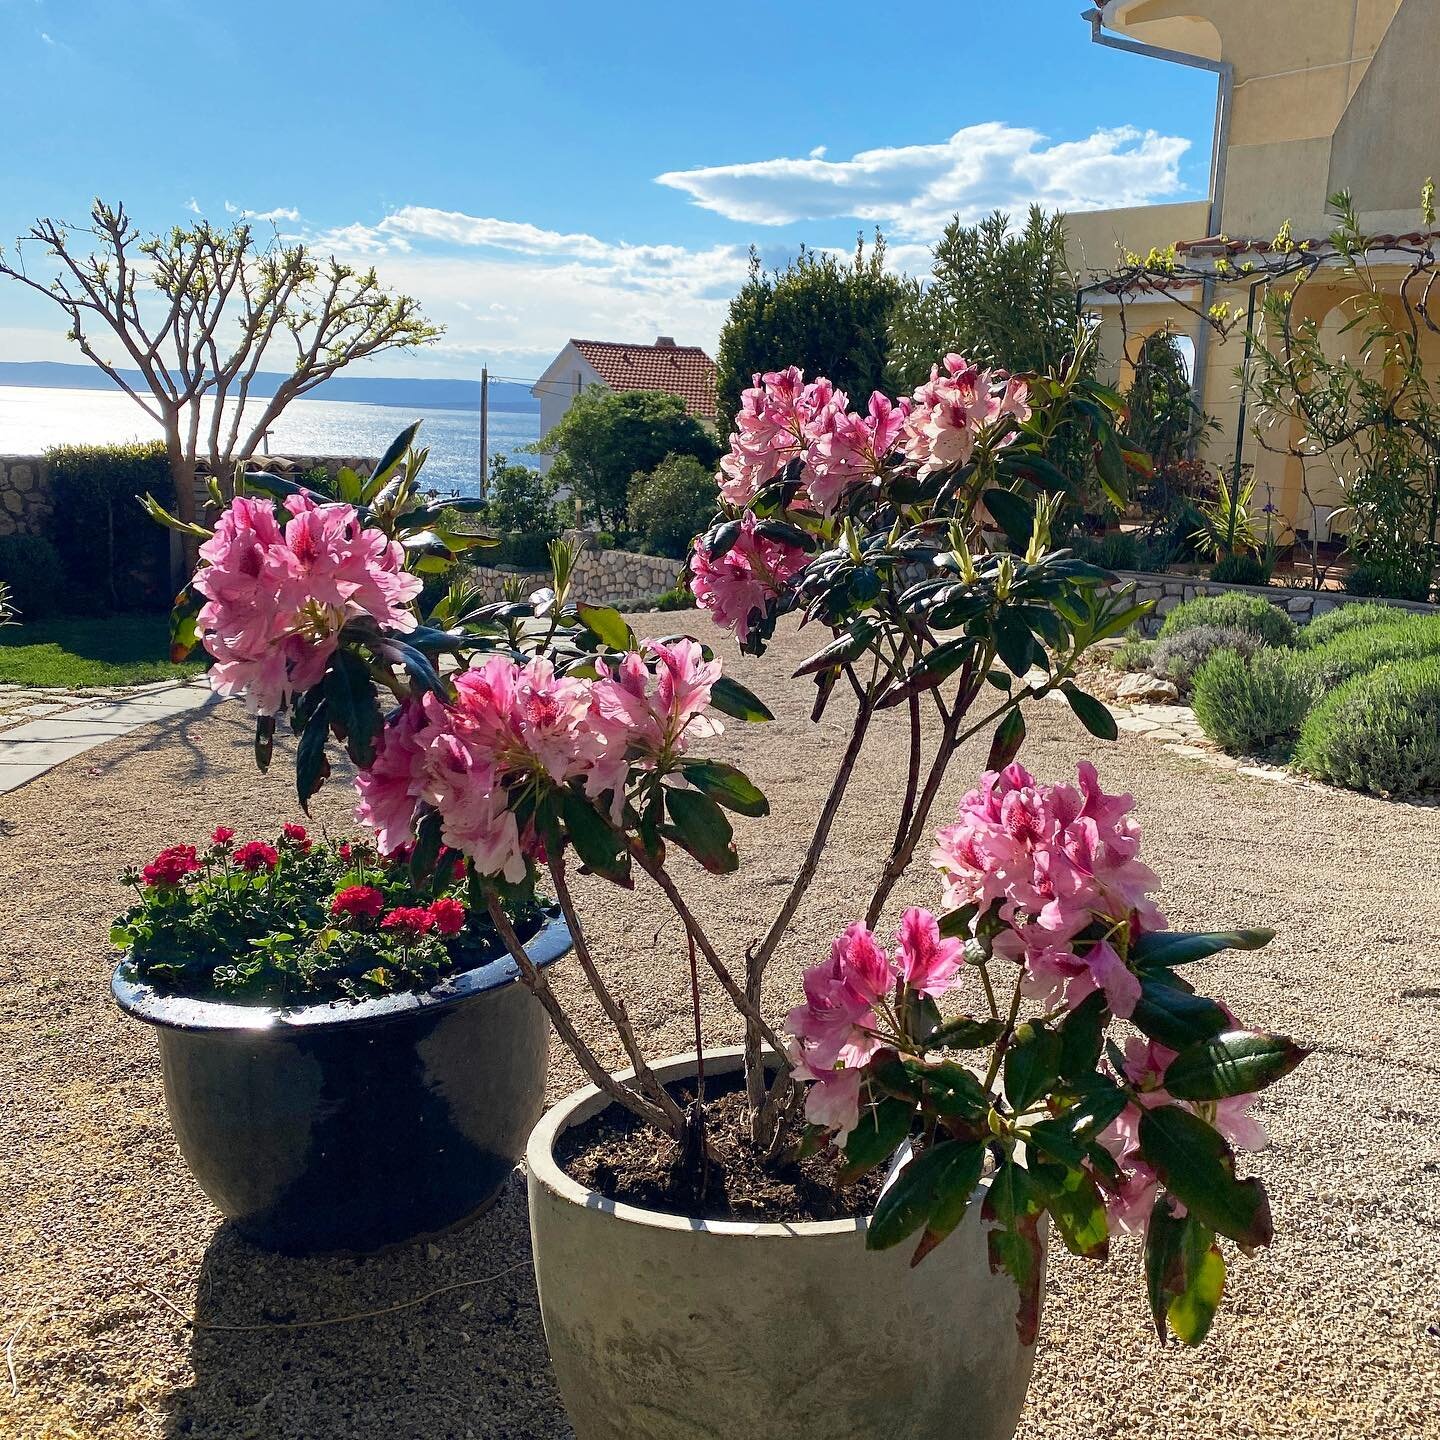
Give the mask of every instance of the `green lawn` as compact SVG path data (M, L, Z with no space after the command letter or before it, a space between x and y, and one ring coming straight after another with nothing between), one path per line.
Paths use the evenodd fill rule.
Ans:
M198 673L204 666L198 658L177 666L168 661L168 616L159 615L129 615L104 618L65 618L0 628L0 684L46 687L83 688L141 684Z

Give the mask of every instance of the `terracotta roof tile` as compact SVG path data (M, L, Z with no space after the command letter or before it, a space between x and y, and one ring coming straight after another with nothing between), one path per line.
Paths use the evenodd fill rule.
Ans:
M613 391L653 390L673 394L681 397L692 416L713 422L717 415L715 362L699 347L670 345L642 345L613 342L571 339L573 345Z

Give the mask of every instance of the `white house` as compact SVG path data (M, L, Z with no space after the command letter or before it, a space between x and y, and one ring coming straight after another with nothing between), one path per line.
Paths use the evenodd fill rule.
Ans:
M671 336L659 336L653 345L570 339L531 388L540 404L540 438L550 433L582 390L598 386L615 393L627 391L659 391L680 396L691 415L713 426L717 418L715 362L698 346L679 346ZM549 457L541 457L547 466Z

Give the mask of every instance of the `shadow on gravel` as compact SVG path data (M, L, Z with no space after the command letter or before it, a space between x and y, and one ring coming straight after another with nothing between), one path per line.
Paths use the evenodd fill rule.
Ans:
M493 1209L464 1227L431 1240L370 1256L293 1259L260 1252L222 1224L205 1252L193 1308L200 1325L190 1333L191 1385L169 1396L162 1434L187 1440L409 1440L409 1436L468 1440L566 1440L571 1434L550 1373L531 1264L523 1178L516 1174Z

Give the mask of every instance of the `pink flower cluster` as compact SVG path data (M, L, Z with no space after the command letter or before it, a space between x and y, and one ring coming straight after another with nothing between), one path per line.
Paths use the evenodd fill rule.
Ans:
M1166 920L1149 897L1160 881L1138 858L1140 834L1130 795L1108 796L1101 791L1094 765L1080 763L1077 785L1041 785L1018 763L983 776L979 788L964 796L957 823L938 832L932 858L944 880L946 909L975 905L982 916L995 905L1006 927L994 938L995 951L1024 965L1026 995L1048 1009L1073 1007L1100 989L1113 1015L1128 1019L1140 995L1140 983L1109 939L1164 928Z
M1113 1227L1130 1234L1145 1230L1160 1184L1157 1174L1139 1155L1139 1128L1142 1109L1165 1104L1181 1104L1200 1113L1231 1145L1246 1151L1260 1151L1269 1141L1261 1123L1247 1112L1255 1096L1249 1094L1229 1097L1204 1106L1176 1100L1164 1090L1164 1074L1178 1052L1139 1035L1126 1040L1122 1066L1125 1078L1138 1092L1138 1104L1130 1104L1098 1138L1116 1161L1122 1176L1118 1186L1098 1171L1094 1172ZM1182 1216L1185 1208L1177 1201L1173 1201Z
M958 354L947 354L941 366L932 367L930 382L914 391L914 404L905 426L903 446L906 457L916 465L920 477L969 462L978 435L1008 415L1021 423L1030 417L1026 382L993 370L982 370Z
M480 872L520 881L529 858L542 858L534 829L518 824L515 808L538 787L580 782L591 799L607 798L612 815L619 816L632 770L669 770L691 736L719 734L720 723L703 714L720 669L694 641L650 642L595 680L557 675L547 658L522 663L497 655L455 677L455 702L446 704L433 694L406 705L384 728L374 764L356 778L360 799L356 817L376 831L380 851L392 853L412 840L418 806L430 807L440 815L444 844L473 859Z
M903 914L893 953L887 953L863 924L853 924L833 943L828 960L804 972L805 1003L790 1011L785 1025L793 1038L790 1055L797 1078L812 1082L805 1098L808 1121L835 1131L841 1145L858 1122L860 1087L866 1062L885 1044L883 1014L891 999L905 990L936 998L953 987L963 962L960 941L940 937L936 916L926 910L912 907Z
M193 582L206 601L197 618L204 645L217 662L210 671L212 687L223 696L244 695L253 714L279 714L293 694L317 683L336 644L337 633L346 621L365 614L387 627L407 632L417 623L408 606L421 589L422 580L403 571L404 548L377 530L360 526L355 510L345 504L318 504L298 494L283 502L289 517L282 528L273 503L263 499L237 495L199 552L205 563Z
M690 588L700 606L709 611L717 623L735 632L742 645L746 639L753 619L784 591L787 580L804 568L809 558L802 548L757 535L755 515L747 510L742 517L740 534L729 550L713 560L699 538L692 556Z

